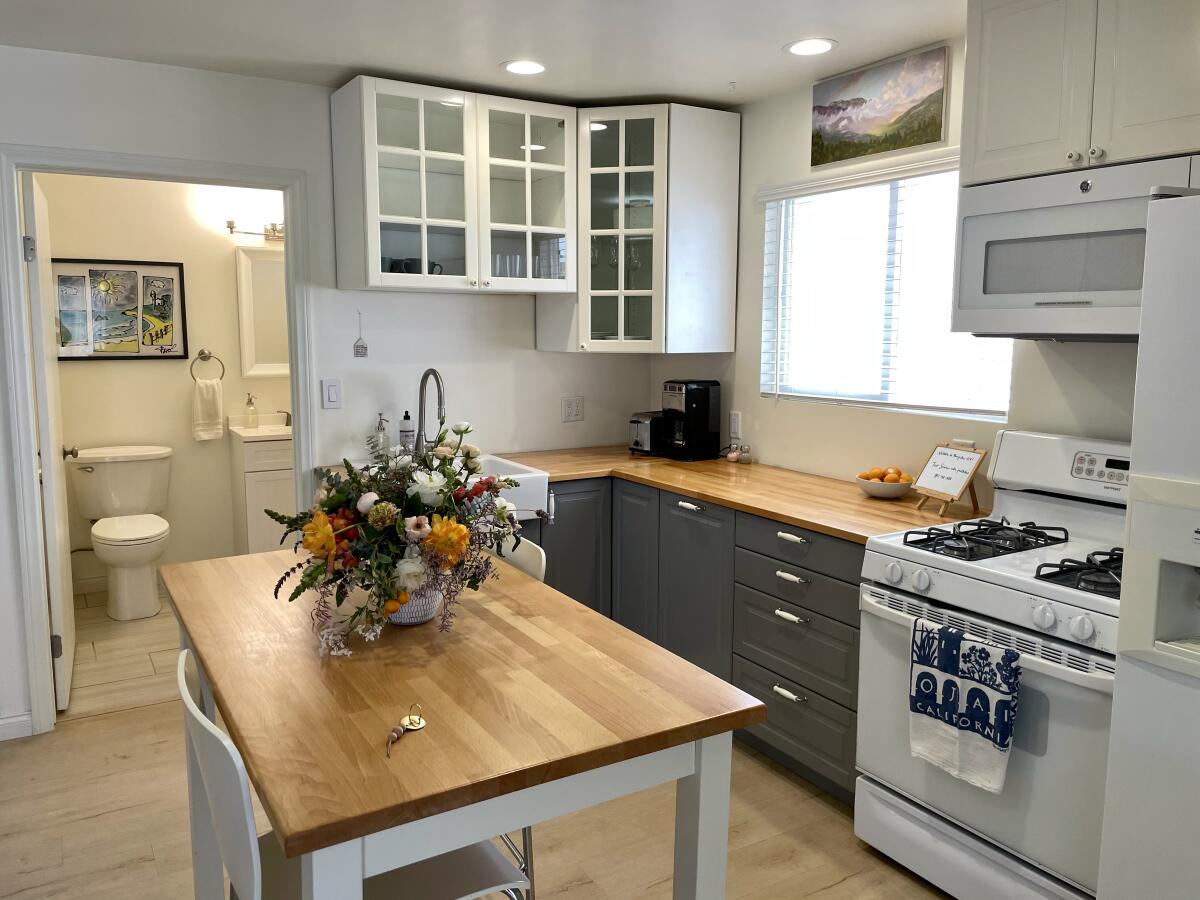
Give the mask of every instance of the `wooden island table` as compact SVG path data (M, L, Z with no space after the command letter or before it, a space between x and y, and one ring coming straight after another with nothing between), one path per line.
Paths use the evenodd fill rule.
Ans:
M439 633L436 622L409 628L388 627L373 644L354 637L350 657L319 657L307 597L290 604L271 593L278 577L297 557L285 551L164 566L160 571L181 626L183 647L192 649L200 668L206 715L220 713L287 857L302 856L304 900L361 900L363 878L666 782L677 781L674 897L723 898L725 890L732 731L766 720L766 709L759 701L506 564L479 592L465 591L452 632ZM222 897L223 872L203 787L189 744L188 770L196 899ZM420 703L429 725L406 735L385 755L385 738L413 703Z

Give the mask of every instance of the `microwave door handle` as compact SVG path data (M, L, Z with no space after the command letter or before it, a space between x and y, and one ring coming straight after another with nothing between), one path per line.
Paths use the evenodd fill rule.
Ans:
M1200 195L1200 189L1163 185L1156 185L1151 188L1150 195L1150 200L1168 199Z

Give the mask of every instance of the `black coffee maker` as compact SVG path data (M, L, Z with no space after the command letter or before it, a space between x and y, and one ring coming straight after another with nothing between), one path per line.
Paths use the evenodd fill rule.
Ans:
M720 451L720 418L721 414L720 383L714 380L688 380L672 379L664 382L662 396L662 414L651 422L654 453L677 460L717 459Z

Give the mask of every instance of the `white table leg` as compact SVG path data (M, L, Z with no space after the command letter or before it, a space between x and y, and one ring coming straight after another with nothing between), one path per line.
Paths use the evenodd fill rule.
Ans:
M189 804L189 815L194 893L196 900L224 900L225 893L223 864L197 758L184 726L184 736ZM193 659L202 689L203 711L210 719L215 720L215 705L204 674L193 654ZM181 648L190 649L190 640L181 625Z
M301 858L302 884L302 900L363 900L363 847L361 839L355 839L305 854Z
M695 742L696 766L694 774L677 780L673 897L677 900L718 900L725 897L730 788L732 732L727 732Z

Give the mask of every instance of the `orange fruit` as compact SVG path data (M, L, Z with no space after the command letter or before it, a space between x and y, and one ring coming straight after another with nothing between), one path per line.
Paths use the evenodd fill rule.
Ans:
M858 474L857 477L860 480L870 480L870 475L869 471L863 471Z
M869 470L867 474L867 477L872 480L881 480L885 472L882 468L876 467Z
M914 480L913 476L908 474L903 474L899 477L899 481L903 483L907 483L911 484Z
M882 483L883 479L878 477L874 477L870 479L868 479L872 482L878 483Z
M400 609L401 605L397 599L387 600L384 606L384 612L386 615L390 615L396 612Z
M892 484L896 483L900 483L900 475L890 472L883 477L883 482Z
M885 474L890 475L900 475L904 473L902 471L899 467L891 466L885 469Z

